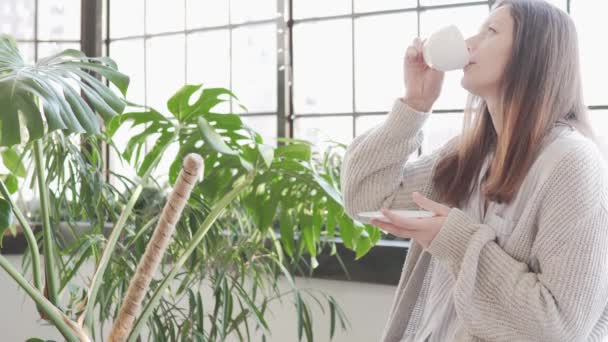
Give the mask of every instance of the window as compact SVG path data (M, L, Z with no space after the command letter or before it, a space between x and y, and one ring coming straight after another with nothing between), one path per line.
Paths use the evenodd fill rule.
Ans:
M318 0L265 0L252 3L245 0L181 0L171 3L159 0L107 1L110 9L107 42L109 53L133 79L128 96L131 101L147 104L164 111L166 99L184 83L202 83L206 86L227 87L234 90L249 111L244 112L232 103L223 104L223 110L234 111L272 143L279 132L278 119L284 116L289 126L284 135L308 139L318 144L330 139L347 144L355 137L383 121L395 98L403 93L403 55L406 47L415 36L427 36L436 29L448 23L455 23L467 37L475 33L495 1L438 0L337 0L329 2ZM596 123L608 108L608 99L601 83L608 74L608 67L602 62L608 59L608 54L594 42L601 41L600 33L608 29L600 14L608 10L604 2L574 2L570 0L548 0L563 10L571 13L579 31L579 36L585 99ZM447 72L442 93L434 107L437 112L424 126L425 139L420 152L426 155L460 132L467 93L460 85L462 72ZM291 72L285 81L280 79L280 69L291 66ZM22 9L13 9L21 14L12 20L31 21ZM284 28L290 34L289 39L277 40ZM279 56L285 52L289 54L284 66ZM287 106L278 106L281 98L288 98ZM13 7L28 8L21 2L14 1ZM285 27L281 25L281 15L285 20ZM66 35L74 30L65 28Z
M206 87L223 87L232 89L248 110L245 112L233 102L220 105L219 109L240 114L247 123L260 132L268 143L276 145L277 127L277 0L266 0L253 2L241 0L222 1L200 0L182 0L171 2L160 0L146 0L118 1L106 0L109 18L109 26L106 30L106 45L110 55L119 65L122 71L133 77L127 96L130 101L149 106L163 113L167 114L166 101L185 83L202 84ZM113 171L132 177L136 173L127 165L120 165L115 151L110 152L110 164ZM124 127L116 133L117 147L122 151L126 145L128 127ZM170 160L163 160L159 170L168 170Z
M426 36L446 23L455 23L468 36L474 34L490 9L489 2L468 2L420 0L391 0L377 1L365 0L335 1L328 9L312 1L293 0L293 70L294 136L318 142L330 139L348 143L356 136L382 122L393 101L404 92L403 77L403 60L405 49L416 36ZM424 154L438 147L458 133L463 121L463 110L467 94L460 86L461 72L451 72L446 75L443 91L434 108L442 112L428 122L424 129L427 137L421 149Z
M449 23L456 24L466 37L474 34L488 13L493 1L433 0L347 0L333 1L328 5L319 1L291 0L293 7L293 64L294 132L296 136L313 140L333 139L348 143L352 138L381 123L393 102L404 90L402 73L404 50L415 36L425 37L438 28ZM594 125L600 136L606 136L607 126L599 124L608 109L608 95L603 84L608 74L608 50L601 48L601 34L608 30L604 15L608 10L608 4L604 2L561 0L547 0L559 8L572 14L578 29L585 102L589 104ZM425 138L420 150L424 155L439 147L461 131L467 93L460 85L462 72L454 71L446 74L442 94L433 107L437 111L424 126Z
M45 57L68 48L80 49L80 0L48 0L44 1L26 0L0 0L0 26L1 32L12 36L16 39L20 49L24 55L26 62L33 62L40 57Z

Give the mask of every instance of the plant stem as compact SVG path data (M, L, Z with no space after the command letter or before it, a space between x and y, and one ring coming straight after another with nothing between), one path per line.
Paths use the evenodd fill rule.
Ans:
M44 312L48 318L67 340L71 342L78 342L81 340L76 332L72 330L66 321L66 317L48 300L37 290L28 283L28 282L13 266L4 256L0 255L0 267L2 267L34 301L40 310Z
M213 224L231 202L248 186L252 183L255 171L249 173L244 181L237 185L214 205L212 209L199 229L193 237L185 251L173 265L169 273L163 279L154 292L152 296L145 306L135 323L128 340L130 342L136 342L140 333L153 311L156 307L161 297L175 276L186 262L201 242Z
M118 239L120 236L128 218L131 214L133 208L143 189L143 184L139 184L134 191L129 201L123 210L108 239L101 258L94 275L89 289L87 301L85 309L79 320L81 324L86 325L90 330L93 322L93 310L98 292L100 287L103 282L103 276L117 244Z
M53 233L50 226L49 205L49 195L46 180L45 166L43 159L43 151L41 139L36 139L34 143L35 164L39 189L40 195L40 205L42 218L43 232L45 275L49 301L55 305L58 303L58 285L57 276L58 272L55 271L54 244Z
M25 238L26 238L32 259L32 263L33 279L35 287L41 291L43 291L44 287L42 279L40 255L39 254L39 247L32 229L24 215L11 199L10 194L4 183L0 179L0 191L5 199L9 202L14 214L23 230Z

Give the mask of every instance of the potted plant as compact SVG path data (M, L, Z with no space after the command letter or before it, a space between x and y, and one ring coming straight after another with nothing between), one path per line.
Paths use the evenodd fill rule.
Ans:
M20 161L31 154L40 198L41 238L46 268L42 272L38 242L30 223L10 197L9 177L0 183L0 215L7 218L5 224L0 219L0 230L9 228L11 210L26 235L33 280L32 285L0 255L0 265L36 303L43 317L57 328L68 341L103 338L102 325L115 319L135 268L159 219L157 211L146 211L154 206L140 206L142 190L153 183L150 176L173 143L180 151L172 159L168 182L175 184L182 160L189 153L198 153L204 159L204 178L194 188L161 267L162 278L151 281L151 289L128 337L131 342L141 339L145 326L153 338L174 340L182 338L220 340L232 333L247 339L250 319L266 334L271 333L264 317L268 303L285 295L278 292L261 294L267 285L276 290L276 277L285 276L293 286L290 292L297 308L298 334L313 340L312 320L307 302L293 280L294 272L307 252L313 267L320 244L331 243L337 227L345 244L363 256L380 237L378 230L351 220L344 214L335 169L314 161L309 142L285 139L277 149L263 143L259 134L244 125L237 114L213 112L216 105L234 96L229 90L216 88L205 89L198 85L186 85L168 100L169 115L164 115L153 109L134 106L138 110L121 114L127 102L87 71L98 73L125 94L129 81L109 58L89 58L74 50L68 50L42 60L33 66L24 65L13 40L3 35L0 39L0 100L6 110L0 116L0 146L23 147L23 151L14 150ZM100 141L111 143L111 136L122 124L145 125L142 133L132 136L122 156L136 165L140 179L135 182L124 179L127 189L121 192L103 180L102 155L97 147ZM70 208L64 219L86 218L97 230L77 235L67 244L60 244L51 224L59 221L58 212ZM88 259L95 263L95 274L85 287L72 286L70 282ZM200 292L191 289L209 279L215 298L212 312L204 308ZM332 334L338 319L344 326L344 316L333 298L326 297L330 311ZM188 317L175 310L180 298L188 298ZM77 136L87 141L88 148L76 150L71 138ZM141 153L144 143L152 138L156 141L147 155ZM114 224L109 237L102 228L107 220ZM11 179L16 178L21 165L11 168ZM246 287L245 275L255 280L252 287ZM67 173L61 171L67 161L72 167ZM97 113L108 129L102 131ZM69 300L62 300L60 293L69 293Z

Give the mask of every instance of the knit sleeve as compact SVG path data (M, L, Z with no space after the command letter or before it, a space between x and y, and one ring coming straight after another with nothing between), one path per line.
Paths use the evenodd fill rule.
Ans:
M448 148L454 148L456 138L432 153L413 161L408 162L409 157L420 147L423 139L422 127L431 113L417 112L398 99L397 99L384 122L354 139L347 149L341 167L341 189L344 199L344 204L347 214L351 217L362 222L368 222L365 218L358 217L357 213L365 211L374 211L384 208L419 208L411 199L411 192L418 191L432 198L431 176L433 168L440 155L444 154Z
M542 187L536 225L538 229L531 250L531 257L537 259L540 271L534 273L527 264L513 258L495 242L496 234L492 227L476 222L458 209L451 210L442 229L427 250L433 255L455 275L456 282L453 294L457 313L470 335L484 339L496 341L528 340L533 341L586 341L608 304L608 246L607 171L600 155L586 145L583 149L576 149L567 155L559 162Z

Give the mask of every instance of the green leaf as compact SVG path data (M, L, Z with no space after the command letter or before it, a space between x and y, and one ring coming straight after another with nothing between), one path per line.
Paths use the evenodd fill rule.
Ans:
M12 174L8 174L5 178L4 180L7 190L12 194L16 193L18 190L18 181L17 177Z
M180 172L182 168L182 158L176 158L172 163L170 166L169 171L169 181L171 185L174 185Z
M238 153L230 148L224 141L221 135L218 134L215 130L208 122L208 121L201 117L199 117L197 123L199 131L204 141L214 150L221 153L231 155L237 155Z
M258 144L257 147L267 167L270 168L272 164L274 157L274 153L275 149L272 146L264 144Z
M278 205L280 198L280 193L273 192L268 200L261 202L261 211L258 213L259 217L259 229L265 234L272 223L275 216Z
M340 192L331 185L324 179L316 174L314 174L313 177L319 186L337 203L341 206L343 207L344 206Z
M41 138L44 134L44 125L40 111L31 96L27 96L24 94L20 94L20 96L15 97L16 104L21 112L23 116L29 135L29 140L35 140Z
M92 71L100 74L116 85L125 94L130 79L116 70L116 65L110 58L87 58L82 52L75 50L66 50L46 58L42 58L34 65L25 65L18 51L8 38L3 36L0 40L0 68L2 72L0 83L0 120L2 124L0 128L0 144L8 146L19 143L23 125L27 127L30 141L40 139L47 132L66 129L66 133L80 133L97 134L101 129L94 109L102 115L106 122L124 109L125 101L101 81L85 71ZM90 102L84 101L81 91ZM18 109L19 115L13 113ZM24 118L22 123L18 118Z
M65 98L78 122L82 127L87 134L100 134L100 126L97 117L80 95L73 90L68 86L64 90L64 94Z
M233 98L237 98L230 90L223 88L208 88L203 90L198 100L191 106L186 114L182 116L182 120L187 121L191 118L197 117L195 116L208 113L212 108L221 103L230 100L228 99L220 99L219 96L224 95L228 95Z
M26 176L26 171L24 165L23 165L21 156L17 152L11 148L7 148L2 151L1 155L2 155L3 162L7 169L13 173L16 176L23 178Z
M335 321L336 315L336 309L334 301L330 299L328 302L329 302L330 310L330 339L333 339L335 332L335 327L336 319Z
M276 155L290 159L295 159L300 160L307 161L311 159L311 154L312 154L310 145L305 144L301 144L291 144L278 147L275 152Z
M338 209L334 209L334 207L332 206L328 206L327 209L328 210L327 217L326 226L327 236L330 240L331 239L335 237L335 230L337 223L337 221Z
M311 256L316 256L316 248L315 241L313 235L313 228L312 224L313 218L312 213L307 210L305 210L302 214L300 218L301 224L301 229L303 237L307 250Z
M283 208L280 213L280 219L279 223L281 236L281 240L283 244L285 250L289 256L293 258L295 248L294 243L293 225L291 216L288 209Z
M163 133L156 141L153 147L145 157L138 171L138 176L142 177L152 168L156 166L162 157L165 150L169 147L173 137L173 133Z
M352 250L354 246L353 241L353 232L354 228L353 223L343 212L338 218L339 224L340 235L342 238L344 245L348 248Z
M356 249L356 255L355 260L359 259L366 254L371 249L372 245L372 244L369 237L362 237L364 238L360 238L357 242Z
M7 96L1 96L0 99L0 146L12 146L21 142L20 127L18 115L18 110Z
M84 83L81 83L81 88L85 96L99 114L101 115L105 122L109 122L112 118L118 115L118 114L109 104L105 102L101 95L95 91L90 87Z
M106 104L112 108L116 113L122 113L127 103L122 99L113 91L98 79L86 72L81 70L75 70L74 73L79 76L85 81L84 83L94 90L103 100Z
M12 209L10 204L6 199L0 198L0 247L1 245L5 230L12 224Z
M96 72L100 74L117 87L125 97L130 81L128 76L119 72L116 70L110 67L98 64L89 63L81 62L68 62L61 64L71 67L77 67L78 69L82 69Z
M235 131L243 128L243 124L241 119L239 115L235 114L228 114L207 113L204 118L211 122L215 122L217 128L220 128Z
M180 121L187 112L186 111L190 108L189 103L190 97L203 86L201 85L184 85L181 89L174 94L167 102L167 106L170 112Z

